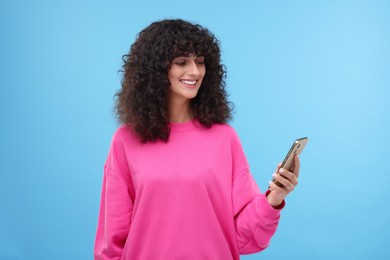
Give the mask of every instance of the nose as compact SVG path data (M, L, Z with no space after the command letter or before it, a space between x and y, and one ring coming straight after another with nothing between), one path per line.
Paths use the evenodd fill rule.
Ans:
M198 65L195 61L191 61L189 67L188 73L190 76L194 76L198 77L200 75L200 71L199 70Z

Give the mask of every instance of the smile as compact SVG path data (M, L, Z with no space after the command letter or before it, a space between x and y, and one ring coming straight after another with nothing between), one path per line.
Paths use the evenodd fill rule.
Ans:
M190 80L180 80L181 83L188 85L195 85L197 81L198 80L192 80L194 81Z

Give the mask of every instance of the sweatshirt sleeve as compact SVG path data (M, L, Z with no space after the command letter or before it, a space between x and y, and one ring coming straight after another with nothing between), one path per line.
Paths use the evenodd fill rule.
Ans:
M261 251L268 247L271 239L277 228L280 215L280 210L284 205L278 209L273 208L268 202L266 198L266 194L262 194L249 170L249 166L245 156L240 142L236 134L233 139L232 149L233 157L233 172L232 197L235 220L237 241L240 254L249 254Z
M120 134L117 131L114 135L106 162L104 166L104 171L100 207L97 229L94 248L94 260L120 259L126 240L130 228L130 224L133 207L134 195L134 191L122 139Z

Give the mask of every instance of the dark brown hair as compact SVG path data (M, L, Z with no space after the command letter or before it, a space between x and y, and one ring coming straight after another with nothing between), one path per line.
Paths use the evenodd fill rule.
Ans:
M119 123L130 125L140 138L142 142L154 141L159 140L168 141L170 131L168 97L170 83L167 76L173 59L177 57L194 55L205 57L206 73L196 97L191 100L191 107L194 118L207 128L217 123L226 123L231 117L232 105L227 99L227 94L225 88L225 68L221 63L219 41L205 27L178 19L174 20L164 20L153 23L139 33L128 54L123 56L123 72L122 87L116 95L116 111Z

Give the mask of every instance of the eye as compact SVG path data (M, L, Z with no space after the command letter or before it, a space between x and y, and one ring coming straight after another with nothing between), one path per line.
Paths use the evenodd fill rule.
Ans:
M204 59L205 58L201 57L197 59L196 58L196 63L200 65L204 65L205 63Z
M176 59L172 62L175 64L180 66L184 66L186 64L186 60L181 58L177 59Z

